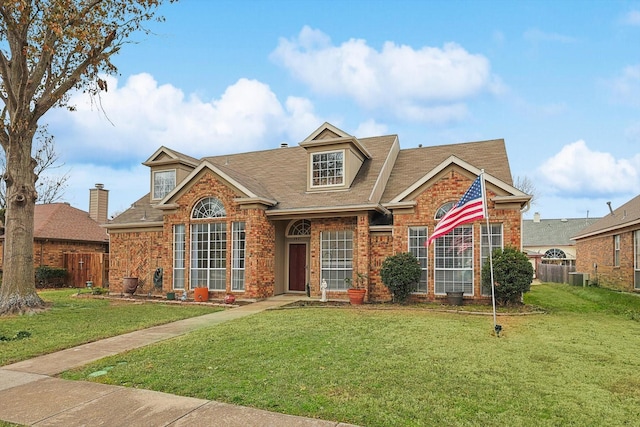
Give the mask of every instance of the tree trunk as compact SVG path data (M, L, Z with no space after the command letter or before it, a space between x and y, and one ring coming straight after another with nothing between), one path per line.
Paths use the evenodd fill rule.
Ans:
M35 130L11 133L10 140L6 151L7 169L4 178L6 185L6 196L5 231L2 285L0 289L0 314L20 314L34 311L44 308L44 301L36 294L33 247L34 209L37 196L35 189L35 182L37 178L34 173L35 161L31 156L31 150Z

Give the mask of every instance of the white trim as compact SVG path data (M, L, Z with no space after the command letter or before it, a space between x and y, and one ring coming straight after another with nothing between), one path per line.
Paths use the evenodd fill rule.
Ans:
M314 152L309 153L310 158L309 159L310 163L309 174L309 188L314 190L319 189L328 188L347 187L346 180L346 149L332 149L334 150L329 150ZM338 184L313 184L314 178L314 156L326 154L333 154L335 153L342 153L342 172L341 179L342 177L342 182ZM322 177L317 178L322 180Z

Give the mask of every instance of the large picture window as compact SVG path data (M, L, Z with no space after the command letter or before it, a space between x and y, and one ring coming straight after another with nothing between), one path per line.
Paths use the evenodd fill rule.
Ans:
M352 279L353 241L352 231L348 230L344 231L323 231L320 236L321 242L321 280L325 279L329 290L345 290L349 287L345 281L346 277Z
M173 251L174 255L173 268L173 289L185 289L185 249L186 251L185 242L185 224L177 224L173 226Z
M320 186L342 185L344 182L344 151L336 151L334 152L316 153L312 155L312 172L311 183L313 187Z
M245 288L245 245L246 241L245 226L245 222L234 222L232 225L233 228L232 233L232 264L231 287L232 291L243 291Z
M409 252L413 254L417 258L420 263L422 271L420 280L417 287L416 292L425 293L428 291L427 275L428 263L428 249L426 245L428 237L427 232L427 227L409 227L409 238L408 236L409 244Z
M483 267L485 263L489 261L490 250L503 249L503 229L502 224L490 224L488 230L486 225L481 225L481 264ZM491 288L482 286L482 296L491 296ZM492 244L489 246L489 242Z
M447 292L458 292L462 291L467 295L473 295L473 230L471 225L464 225L456 228L446 235L440 237L435 240L435 252L434 256L435 268L435 294L444 294Z
M192 224L191 229L191 288L200 287L206 287L211 290L226 290L226 256L227 246L226 223L208 223L206 224Z
M157 171L153 173L153 199L162 199L170 192L175 188L176 184L176 170L166 170L164 171Z

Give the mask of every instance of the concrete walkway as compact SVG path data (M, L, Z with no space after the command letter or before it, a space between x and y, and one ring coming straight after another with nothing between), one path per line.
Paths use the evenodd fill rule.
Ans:
M200 399L177 396L159 392L79 381L69 381L53 377L61 372L84 365L102 358L178 336L200 328L217 324L288 304L301 298L297 296L281 295L266 300L235 308L137 331L0 367L0 420L28 426L110 426L149 426L276 426L313 427L349 426L347 424L287 415Z

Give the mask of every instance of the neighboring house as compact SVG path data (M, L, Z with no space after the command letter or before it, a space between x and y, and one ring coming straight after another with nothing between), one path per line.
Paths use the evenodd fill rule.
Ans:
M488 255L488 236L495 248L508 245L521 248L521 211L526 208L531 197L514 188L503 139L401 150L397 135L356 138L326 122L297 146L260 151L195 159L162 146L144 164L150 168L150 193L140 198L127 210L107 224L111 244L110 291L122 291L124 277L138 277L144 292L192 292L195 287L207 287L212 297L219 298L229 292L245 298L262 298L295 291L319 297L324 280L330 298L346 298L347 278L365 275L368 301L386 301L392 298L380 279L379 270L385 258L395 253L410 251L420 260L424 272L413 298L433 300L455 289L463 289L468 298L487 299L481 288L481 263ZM485 220L463 225L426 247L427 238L441 216L457 202L481 172L484 168L490 223L488 230Z
M107 222L108 190L103 189L102 184L96 184L96 188L90 190L90 213L86 212L73 207L66 203L36 204L34 214L34 264L36 268L42 266L64 268L68 271L67 285L79 287L86 286L86 281L92 281L94 286L107 286L108 268L109 236L101 225ZM0 269L4 258L4 236L0 236Z
M575 241L571 238L586 227L596 222L600 218L541 219L540 214L535 211L533 220L523 220L522 236L523 244L523 249L527 254L534 268L534 272L537 272L540 264L554 264L575 267L576 258Z
M627 291L640 291L640 195L634 198L598 221L575 235L577 255L576 271L589 274L591 282L597 282L600 286Z

